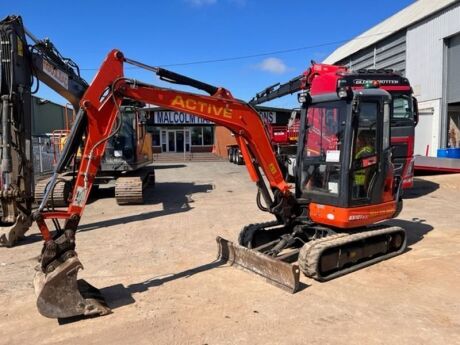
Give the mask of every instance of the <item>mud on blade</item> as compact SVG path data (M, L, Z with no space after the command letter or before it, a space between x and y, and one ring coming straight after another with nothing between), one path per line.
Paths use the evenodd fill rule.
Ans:
M104 315L112 312L107 306L99 290L83 280L77 280L78 269L84 268L77 257L71 257L50 273L37 272L34 279L34 286L37 299L37 307L41 315L50 318L65 318L82 315L86 316L97 315Z
M226 240L218 236L216 239L219 251L218 259L227 262L232 265L236 265L244 269L257 274L265 278L269 283L274 285L291 293L295 293L299 288L299 279L300 271L298 266L275 259L260 252L243 247Z

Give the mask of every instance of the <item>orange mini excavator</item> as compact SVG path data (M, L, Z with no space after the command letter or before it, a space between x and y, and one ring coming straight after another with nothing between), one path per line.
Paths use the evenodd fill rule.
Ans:
M161 68L149 66L127 58L119 50L112 50L80 101L81 107L47 192L39 208L33 215L45 242L34 284L38 298L37 305L41 314L53 318L68 317L78 315L103 315L110 311L98 290L86 282L77 279L77 272L82 266L75 251L75 234L107 142L120 127L122 120L120 106L123 100L130 99L196 115L226 127L233 132L243 155L250 177L258 185L257 203L260 209L274 215L274 221L243 227L237 245L218 237L220 258L264 276L268 281L291 292L298 290L300 269L308 276L321 281L325 281L402 253L406 247L406 234L404 229L375 223L396 216L401 208L399 194L401 182L393 176L390 141L390 113L391 95L374 83L371 88L353 89L341 81L342 71L339 67L316 64L304 75L302 81L309 85L299 96L301 119L298 144L295 191L285 182L262 119L255 109L246 102L235 99L226 89L213 86ZM71 198L71 202L67 209L46 211L45 207L49 192L80 146L84 134L85 144ZM200 89L210 95L198 94L154 86L125 77L122 70L125 63L151 71L163 80ZM47 227L51 219L55 225L63 222L54 233Z

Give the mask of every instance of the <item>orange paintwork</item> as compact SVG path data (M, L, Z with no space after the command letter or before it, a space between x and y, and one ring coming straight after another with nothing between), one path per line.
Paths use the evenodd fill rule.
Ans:
M105 140L112 131L123 98L128 98L178 111L190 113L225 127L235 133L235 137L240 146L249 173L253 181L258 182L257 168L253 165L250 153L254 157L264 172L271 187L286 195L290 195L289 186L284 179L264 125L258 113L246 103L235 99L228 90L221 88L213 95L209 96L191 93L144 84L129 84L123 77L123 69L124 57L120 51L113 50L108 55L84 95L80 103L81 107L86 111L88 121L85 144L73 192L73 199L66 211L61 214L68 220L74 217L81 217L102 157L104 153L106 144ZM40 229L44 238L49 238L49 231L44 221ZM44 219L54 218L55 213L44 211L42 215Z
M372 224L383 220L392 218L396 210L396 202L391 201L382 204L349 208L342 208L334 206L313 203L309 204L310 217L314 222L343 229L348 229Z

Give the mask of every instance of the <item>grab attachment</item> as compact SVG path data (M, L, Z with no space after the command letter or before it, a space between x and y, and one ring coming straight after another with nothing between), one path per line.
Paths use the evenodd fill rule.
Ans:
M34 280L35 293L37 297L37 308L41 315L50 318L67 318L80 315L85 316L105 315L111 312L99 290L84 280L77 280L78 270L84 268L75 253L75 256L71 257L58 266L51 273L43 273L40 269L36 274Z

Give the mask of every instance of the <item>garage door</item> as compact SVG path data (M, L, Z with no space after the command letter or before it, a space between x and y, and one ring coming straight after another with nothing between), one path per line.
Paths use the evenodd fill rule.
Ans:
M415 132L414 155L430 155L432 138L433 119L434 109L432 108L428 108L426 109L420 109L419 114L419 122L415 128Z
M460 35L456 35L449 40L448 45L448 62L447 85L447 102L449 103L460 102Z

